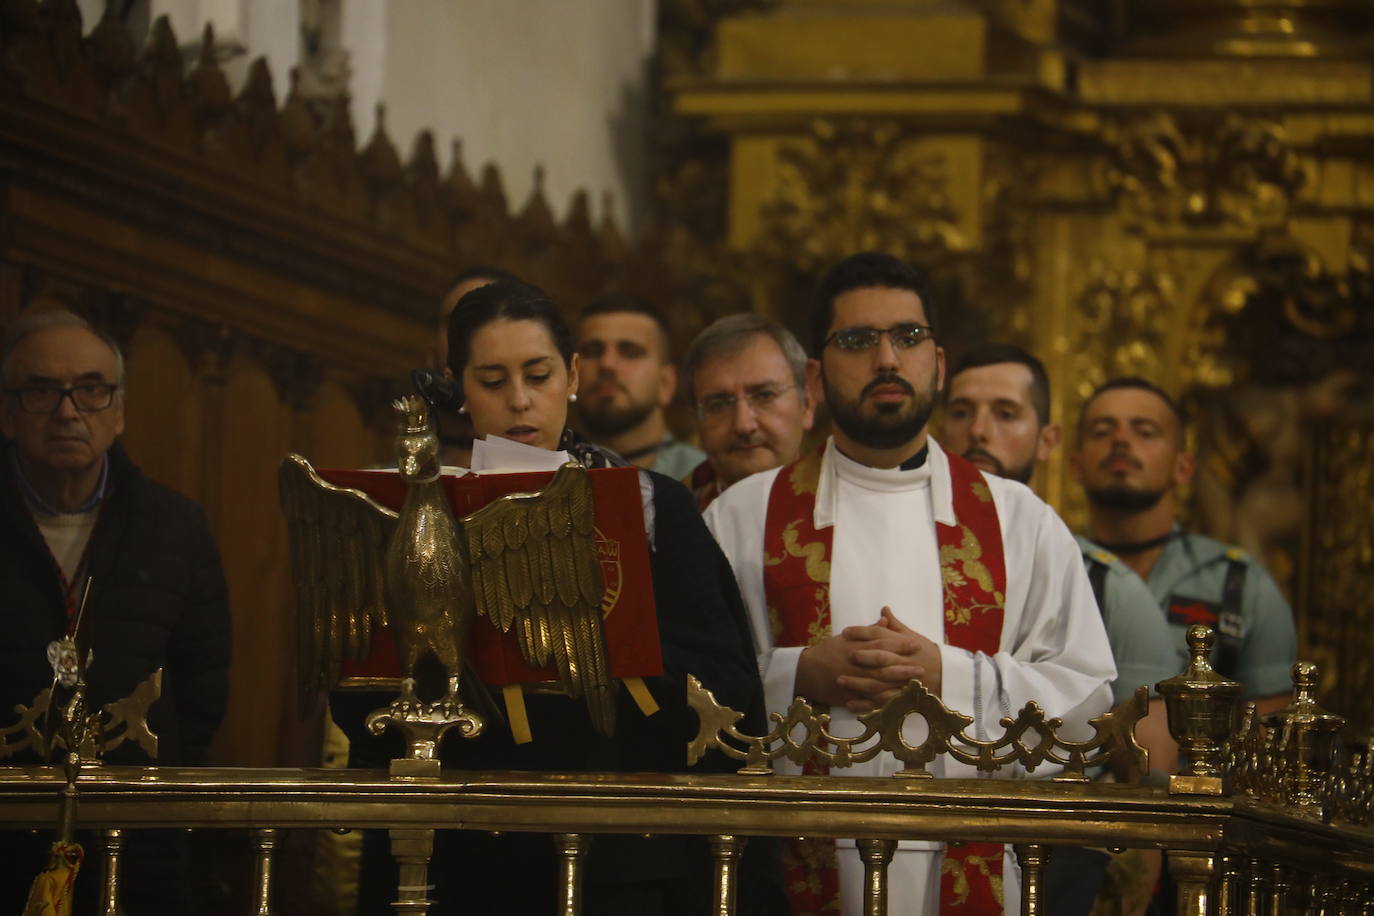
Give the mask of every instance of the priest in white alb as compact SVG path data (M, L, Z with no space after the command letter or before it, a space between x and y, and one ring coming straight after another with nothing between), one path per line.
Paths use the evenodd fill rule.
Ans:
M859 734L856 715L881 705L915 677L952 709L975 718L968 732L979 739L1001 736L1000 717L1013 716L1030 699L1067 723L1083 723L1108 708L1115 664L1076 544L1056 513L1021 484L984 474L928 437L927 422L943 379L944 353L935 341L935 307L923 272L888 255L862 253L842 260L822 278L811 313L813 351L834 430L824 446L790 465L748 477L729 488L706 510L705 519L728 556L749 610L769 710L784 711L795 695L829 707L835 734ZM998 845L902 841L889 869L889 912L907 914L1015 914L1019 912L1019 872L1010 851ZM863 868L853 840L790 843L786 875L795 915L833 913L837 897L844 915L862 913ZM843 773L887 777L901 765L884 753ZM929 766L936 776L973 778L975 769L942 756ZM783 760L782 772L798 772Z

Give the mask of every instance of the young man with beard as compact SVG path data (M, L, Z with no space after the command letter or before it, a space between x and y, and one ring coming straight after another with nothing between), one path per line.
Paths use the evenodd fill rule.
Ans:
M1017 345L990 343L966 352L950 374L942 434L945 444L985 472L1030 485L1038 464L1047 460L1061 440L1061 425L1050 421L1049 382L1042 362Z
M1087 494L1090 522L1085 545L1114 553L1146 582L1181 647L1188 627L1199 622L1213 627L1218 635L1211 662L1219 673L1246 684L1245 698L1257 702L1263 714L1286 706L1291 696L1291 667L1296 657L1296 636L1291 608L1266 570L1243 551L1198 534L1185 534L1175 521L1177 487L1190 481L1196 460L1184 447L1185 421L1181 409L1162 389L1147 380L1127 377L1111 380L1098 388L1084 406L1078 426L1079 450L1071 456L1070 470Z
M582 431L593 442L616 451L629 462L676 479L684 478L706 457L703 452L689 444L676 441L668 431L665 412L676 392L677 374L671 358L669 335L662 317L647 304L621 293L593 301L582 313L575 332L584 383L578 410Z
M999 719L1034 699L1052 716L1080 724L1107 707L1116 670L1074 539L1051 509L1021 484L984 476L968 462L933 443L926 427L944 375L944 355L936 340L938 316L923 272L883 253L863 253L846 258L824 275L812 306L811 327L817 374L835 429L823 447L782 468L752 475L728 488L704 515L731 562L750 613L769 710L784 710L796 694L829 707L838 733L858 734L856 716L887 701L915 678L950 707L974 718L970 734L1001 734ZM959 896L966 914L1017 913L1019 900L1017 869L1001 845L968 843L947 850L938 841L902 841L889 869L892 912L930 913ZM788 883L796 912L818 912L840 900L842 913L862 913L863 867L852 840L789 842ZM843 771L843 775L888 776L901 764L885 754ZM972 777L974 769L943 756L929 765L937 776Z

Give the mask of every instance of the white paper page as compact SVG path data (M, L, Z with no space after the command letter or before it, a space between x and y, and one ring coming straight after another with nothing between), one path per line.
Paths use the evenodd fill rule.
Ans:
M528 445L489 434L486 438L474 440L470 467L473 473L509 473L556 470L571 459L566 451L555 451Z

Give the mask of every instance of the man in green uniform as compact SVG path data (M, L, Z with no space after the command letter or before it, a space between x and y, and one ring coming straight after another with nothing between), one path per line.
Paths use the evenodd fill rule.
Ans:
M1048 458L1060 441L1060 424L1050 422L1048 380L1040 360L1018 346L994 343L980 346L963 355L949 379L941 442L987 472L1030 484L1039 465ZM1156 608L1156 602L1140 578L1108 552L1080 538L1089 577L1102 612L1119 675L1113 686L1114 702L1120 702L1141 685L1150 685L1179 674L1186 665L1186 653L1175 644ZM1172 745L1163 726L1163 711L1159 710L1160 745ZM1151 762L1156 767L1169 767L1172 749Z
M1102 385L1086 402L1079 423L1079 450L1069 459L1072 476L1084 486L1090 511L1089 546L1111 552L1144 580L1173 632L1174 642L1181 652L1187 627L1199 623L1213 627L1218 636L1211 663L1221 674L1246 684L1245 698L1256 702L1263 714L1286 706L1291 694L1290 670L1296 656L1296 637L1291 608L1266 570L1245 552L1201 535L1183 533L1175 521L1176 488L1190 480L1196 463L1184 446L1184 415L1168 395L1150 382L1137 378L1119 378Z

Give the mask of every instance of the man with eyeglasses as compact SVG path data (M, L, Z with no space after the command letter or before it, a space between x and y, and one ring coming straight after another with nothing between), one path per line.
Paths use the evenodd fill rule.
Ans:
M48 648L69 634L90 660L86 672L88 709L127 697L158 668L164 669L161 696L149 709L148 724L158 738L157 764L197 764L222 719L227 699L231 624L220 557L201 510L193 502L141 476L117 440L124 428L123 360L116 344L71 312L51 308L22 315L11 327L0 361L0 426L7 441L0 467L0 670L0 711L31 704L36 694L55 683ZM123 901L129 913L190 913L184 874L184 842L180 836L137 830L129 834L124 861ZM32 877L46 860L47 838L8 834L0 837L0 854L11 874ZM95 912L99 868L85 868L78 878L77 912ZM0 911L20 912L26 881L0 882ZM136 742L128 741L105 757L111 763L149 764ZM93 582L78 622L83 582ZM39 762L30 751L12 758L17 763Z
M697 412L699 440L708 457L692 473L687 482L702 510L721 492L748 475L790 463L799 457L803 436L813 426L815 406L807 386L807 357L799 342L787 329L768 319L748 313L722 317L695 337L684 358L682 375L685 395Z
M754 475L731 486L704 515L731 562L751 616L769 710L783 711L796 694L829 707L836 734L860 734L857 716L884 703L914 678L951 708L972 717L969 736L1001 735L1000 717L1013 715L1031 700L1087 735L1086 721L1108 707L1115 668L1076 543L1056 514L1021 484L990 476L933 443L926 427L944 375L944 351L936 344L937 313L925 274L887 254L863 253L842 260L823 276L812 305L811 324L818 379L835 425L822 449L777 470ZM1001 844L902 841L889 868L889 902L893 913L936 913L956 904L968 914L1017 913L1019 900L1018 870ZM790 845L787 878L797 912L821 912L839 900L843 914L861 914L864 870L853 841L795 841ZM884 753L842 775L888 776L902 767L893 756ZM975 769L943 756L929 765L936 776L973 777Z

